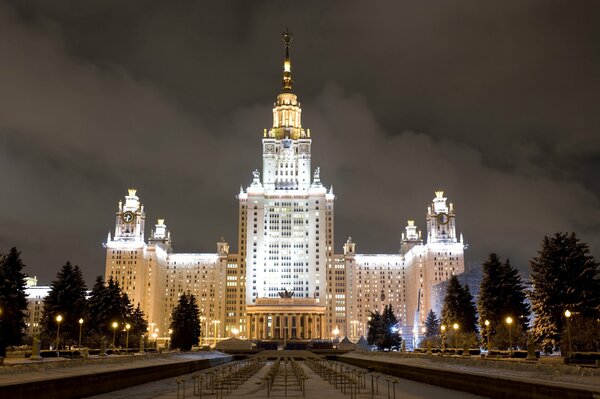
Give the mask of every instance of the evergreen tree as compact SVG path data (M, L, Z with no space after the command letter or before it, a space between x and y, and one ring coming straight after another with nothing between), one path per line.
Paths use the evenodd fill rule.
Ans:
M68 260L57 274L56 280L52 281L50 290L44 301L44 306L41 321L42 340L48 344L55 342L56 337L57 325L56 317L61 314L62 320L60 323L60 342L65 345L72 345L78 343L79 331L79 319L85 317L86 299L86 287L82 273L78 266L73 266Z
M370 345L375 345L380 349L388 349L400 346L402 339L398 331L398 320L394 313L391 305L386 305L382 314L377 311L369 313L371 318L369 321L368 326L367 340Z
M488 259L483 265L483 277L480 289L478 307L482 329L482 336L487 343L488 333L493 336L501 330L506 329L504 325L506 318L510 316L514 321L515 325L511 327L514 333L525 334L528 326L530 311L529 305L525 302L526 296L524 286L516 268L512 267L508 259L504 264L495 253L491 253ZM491 323L488 327L484 327L486 319ZM503 338L496 343L508 341ZM501 332L503 336L508 334ZM498 345L502 347L509 345ZM493 341L490 336L490 343Z
M130 337L130 345L139 345L139 341L143 339L143 337L147 330L148 326L145 316L141 309L139 302L137 306L133 311L129 318L131 326Z
M574 314L583 318L598 319L600 315L600 286L599 265L590 254L587 244L581 242L574 233L556 233L551 237L544 237L541 248L538 252L538 256L532 259L530 263L533 288L531 295L533 310L536 314L533 331L536 341L542 345L546 350L551 350L553 346L560 345L562 337L561 333L565 327L564 311L568 309Z
M488 342L488 333L491 343L491 336L495 334L496 327L504 315L502 311L504 304L504 300L501 289L502 273L502 264L499 257L494 253L490 253L487 260L482 264L483 274L479 295L478 304L478 310L480 318L480 324L482 327L482 334L483 342ZM491 324L484 328L486 319Z
M448 286L442 310L442 325L451 326L456 323L458 324L461 332L468 333L477 333L476 319L477 321L476 313L477 311L474 304L473 299L468 286L462 287L457 277L453 275L448 281Z
M98 276L90 295L87 308L87 336L90 342L97 344L104 337L108 342L112 342L113 334L117 343L124 344L126 338L125 325L133 323L133 316L135 312L127 294L123 292L118 283L111 276L106 284L100 275ZM112 325L115 321L119 325L115 330ZM143 334L138 331L138 334Z
M431 340L438 338L440 335L440 321L434 311L430 310L425 321L425 326L426 330L425 337L426 339Z
M184 351L189 351L195 345L199 345L200 327L199 310L196 301L195 296L191 294L184 294L179 297L178 305L173 311L170 326L172 330L171 341L171 347L177 348Z
M25 292L25 275L21 272L25 266L21 259L21 254L14 246L7 255L0 255L0 356L4 358L7 346L20 344L24 335L25 324L24 320L27 307L27 296Z
M377 309L375 312L370 311L369 321L368 319L367 340L370 345L377 345L378 342L380 342L383 328L382 327L382 316Z
M107 290L103 279L101 276L97 276L88 300L87 309L84 326L86 330L86 335L90 343L98 343L101 337L105 335L105 324L108 317L105 312L104 305L105 299L107 295Z

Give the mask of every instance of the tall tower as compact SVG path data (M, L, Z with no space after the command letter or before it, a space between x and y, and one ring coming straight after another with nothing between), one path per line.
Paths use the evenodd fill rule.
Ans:
M326 293L326 268L331 267L333 256L333 202L335 197L331 189L327 190L320 181L320 170L311 171L311 144L310 131L302 129L300 104L292 89L290 46L293 34L286 30L282 35L285 47L285 56L283 66L282 92L278 95L273 110L273 123L271 129L265 129L262 141L263 147L263 162L262 175L255 169L251 185L245 191L241 188L238 198L240 202L240 257L245 260L246 276L246 304L255 304L257 298L278 298L278 293L286 289L294 292L294 297L317 298L320 305L325 305Z
M455 221L455 215L452 202L447 206L447 199L444 195L444 191L436 191L432 204L428 207L427 216L426 214L428 237L428 243L457 243Z
M144 289L147 277L144 259L146 248L144 240L145 216L144 207L140 202L135 189L129 189L124 202L119 201L116 214L114 238L109 233L106 244L107 255L106 259L105 278L113 278L128 295L135 307L139 302L145 312Z

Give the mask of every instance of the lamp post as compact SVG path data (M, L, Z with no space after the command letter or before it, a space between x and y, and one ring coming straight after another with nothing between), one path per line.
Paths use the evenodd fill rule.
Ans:
M128 354L128 343L129 331L131 327L131 326L128 322L125 326L126 332L126 354Z
M567 309L564 314L567 320L567 329L569 344L569 360L571 357L572 351L572 347L570 331L570 318L572 314L572 313Z
M168 331L168 337L166 345L167 352L170 348L171 336L173 332L173 331L174 330L170 329Z
M458 332L459 328L460 327L458 323L453 323L452 328L453 326L454 334L456 334ZM457 338L455 338L455 347L457 343Z
M334 337L334 341L337 341L337 338L340 332L339 328L336 326L332 331L332 333Z
M442 341L441 343L442 351L442 355L445 351L445 339L446 327L445 325L441 325L441 337Z
M153 335L152 336L155 341L155 350L157 350L157 338L158 334L155 332L151 334Z
M82 327L84 322L83 318L80 318L78 322L79 322L79 327L80 325L79 332L79 348L81 348L82 340Z
M216 349L217 339L217 327L220 323L220 320L213 320L212 322L214 325L214 343Z
M513 353L512 344L511 326L513 321L513 320L510 316L505 320L508 326L509 338L509 343L510 349L509 347L511 358Z
M63 319L62 314L61 316L60 314L56 316L57 328L56 347L57 352L59 349L59 338L60 328L60 324Z
M234 326L231 330L231 334L232 333L234 338L237 338L237 336L239 333L239 329L235 327Z
M357 324L360 322L357 320L353 320L350 322L352 326L352 338L353 340L357 338Z
M490 321L486 319L484 323L486 327L487 343L487 349L489 353L490 347L490 330L489 332Z
M116 321L112 323L113 333L113 349L115 348L116 340L116 330L118 326L118 321L117 323Z
M200 316L199 319L201 324L200 333L200 345L202 348L203 341L203 337L205 334L204 322L206 321L206 317L204 316Z

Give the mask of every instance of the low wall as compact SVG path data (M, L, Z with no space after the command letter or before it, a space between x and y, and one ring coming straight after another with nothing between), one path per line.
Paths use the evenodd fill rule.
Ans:
M336 357L335 360L377 372L428 384L489 397L491 398L532 399L591 399L600 397L600 389L588 389L550 381L538 381L515 377L506 377L490 375L482 373L460 372L430 367L424 367L386 362L381 360L346 357Z
M194 360L170 364L134 367L121 370L102 372L37 381L0 386L0 398L39 399L66 399L86 397L101 394L162 379L190 373L229 362L233 359L232 355L213 358ZM84 367L81 372L86 372Z

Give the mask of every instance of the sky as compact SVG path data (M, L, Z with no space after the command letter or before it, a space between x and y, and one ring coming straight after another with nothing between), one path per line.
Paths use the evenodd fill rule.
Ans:
M436 190L443 189L455 208L457 228L467 242L466 261L482 262L491 251L507 258L527 276L529 260L536 255L543 237L558 231L574 231L600 258L600 23L599 1L521 1L517 2L437 1L324 2L320 1L109 1L0 1L0 220L0 253L15 245L22 253L27 272L47 285L67 260L80 266L89 285L104 272L105 253L102 244L114 226L116 207L129 188L136 188L146 210L146 237L158 217L166 220L176 252L216 252L216 240L223 235L237 251L237 192L250 183L253 169L261 169L261 141L263 129L272 126L272 104L280 91L284 49L280 34L288 27L294 34L291 51L294 91L303 105L303 127L311 129L313 168L320 165L322 182L335 189L335 251L341 254L343 242L351 235L359 253L398 253L405 222L412 218L425 235L425 212Z

